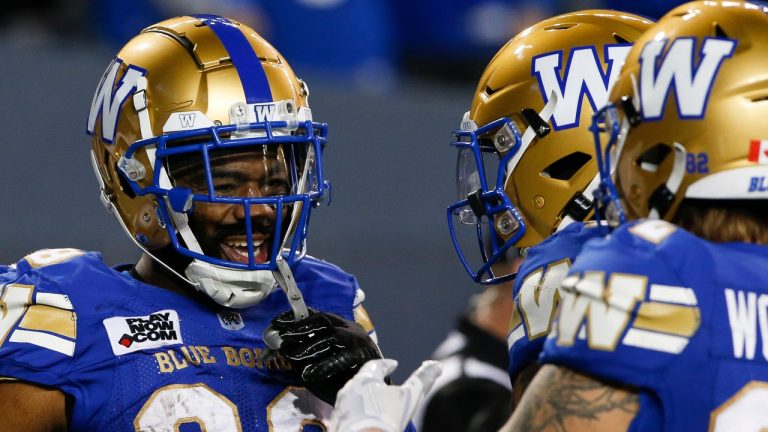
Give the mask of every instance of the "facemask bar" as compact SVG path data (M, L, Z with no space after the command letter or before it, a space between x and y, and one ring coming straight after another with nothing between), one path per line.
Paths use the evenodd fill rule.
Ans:
M310 210L330 187L323 177L321 157L327 134L327 125L310 121L300 122L273 121L256 123L217 126L167 134L135 142L128 149L119 163L121 173L135 194L141 196L151 194L156 196L159 202L158 215L167 230L174 249L182 255L218 266L242 270L277 270L277 257L281 254L289 266L304 257ZM282 145L291 153L289 171L293 187L292 194L266 197L241 197L217 196L214 188L209 155L211 151L225 149L236 150L246 146ZM186 224L188 214L192 213L195 202L243 206L249 263L240 263L213 257L203 254ZM171 187L163 161L172 156L195 153L201 155L208 189L207 194L193 193L189 188ZM273 241L268 261L260 264L255 262L255 249L252 237L253 231L250 208L255 205L267 205L273 208L277 216L272 237ZM146 150L153 167L153 184L143 188L138 182L146 176L143 165L133 158L142 147ZM297 166L296 146L308 146L303 167ZM289 229L283 230L283 210L293 205L290 217ZM168 143L192 139L205 139L205 141L168 147ZM292 235L290 243L284 250L285 243ZM178 240L177 233L182 236L183 244ZM221 138L226 134L230 134L232 138ZM248 137L239 138L249 131Z
M523 147L522 137L515 123L507 118L500 118L480 128L472 130L458 130L453 132L457 139L450 144L459 150L459 158L466 158L459 161L457 190L463 193L471 187L477 186L474 191L469 192L447 208L447 217L453 245L464 268L474 281L483 284L495 284L514 279L515 273L497 277L491 267L514 244L525 234L525 222L518 210L505 195L504 188L508 164ZM479 269L474 270L462 250L454 223L454 216L458 217L461 222L474 224L476 228L476 235L483 262ZM500 141L509 140L506 144L509 149L499 162L495 183L489 184L483 159L483 154L493 152L498 156L497 149L480 143L479 137L494 131L499 131L493 136L505 136ZM499 217L509 229L510 237L505 241L497 231L496 224ZM466 165L474 157L475 171ZM484 217L488 219L487 225L481 221Z
M609 226L615 227L626 222L626 214L612 177L611 155L613 154L615 162L617 163L622 144L625 137L621 137L623 127L618 118L617 110L614 104L610 103L595 113L590 127L596 148L596 158L600 180L598 188L594 192L595 218L600 225L603 218ZM602 134L607 134L607 142L603 148L602 144Z

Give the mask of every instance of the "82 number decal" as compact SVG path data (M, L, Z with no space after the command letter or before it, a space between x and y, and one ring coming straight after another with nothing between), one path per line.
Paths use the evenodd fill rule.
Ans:
M691 174L696 173L701 174L705 174L709 172L708 163L708 157L707 153L701 152L703 153L687 153L686 158L686 169L687 173Z

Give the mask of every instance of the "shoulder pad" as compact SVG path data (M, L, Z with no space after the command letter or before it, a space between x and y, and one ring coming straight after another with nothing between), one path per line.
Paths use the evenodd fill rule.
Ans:
M42 249L29 254L23 258L17 265L18 268L29 268L34 269L62 263L74 258L85 255L86 252L78 249L70 248L63 248L59 249Z

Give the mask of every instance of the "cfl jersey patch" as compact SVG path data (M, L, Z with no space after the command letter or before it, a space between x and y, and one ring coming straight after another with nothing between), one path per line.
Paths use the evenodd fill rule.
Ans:
M560 290L562 297L556 326L545 343L542 361L561 365L594 377L640 389L640 409L629 430L682 431L714 431L761 430L768 427L768 299L768 246L738 243L711 243L663 221L639 221L620 227L611 236L588 243L575 261Z
M556 233L538 245L530 248L528 255L521 265L514 283L513 292L515 307L507 341L509 357L508 373L513 384L522 369L537 361L539 355L542 350L545 338L549 333L560 296L558 292L561 283L567 274L573 260L588 240L602 236L605 232L594 224L574 223Z
M285 296L279 289L253 308L233 311L143 283L105 265L98 254L73 250L47 250L30 255L12 267L0 266L1 298L6 311L0 318L0 375L55 388L72 396L71 431L153 431L168 430L249 431L323 431L332 407L316 398L292 379L287 361L269 356L261 334L274 316L289 309ZM332 265L309 256L293 267L295 278L309 306L353 320L356 293L359 288L354 277Z
M245 325L240 314L234 311L223 311L216 314L222 327L223 328L234 331L242 329Z

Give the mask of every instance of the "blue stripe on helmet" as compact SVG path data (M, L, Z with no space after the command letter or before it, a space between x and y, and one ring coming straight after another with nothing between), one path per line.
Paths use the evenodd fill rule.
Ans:
M201 15L190 15L198 19L211 28L222 43L230 58L238 74L245 93L247 103L260 103L273 101L272 95L266 75L260 60L243 33L237 26L227 19L216 15Z

